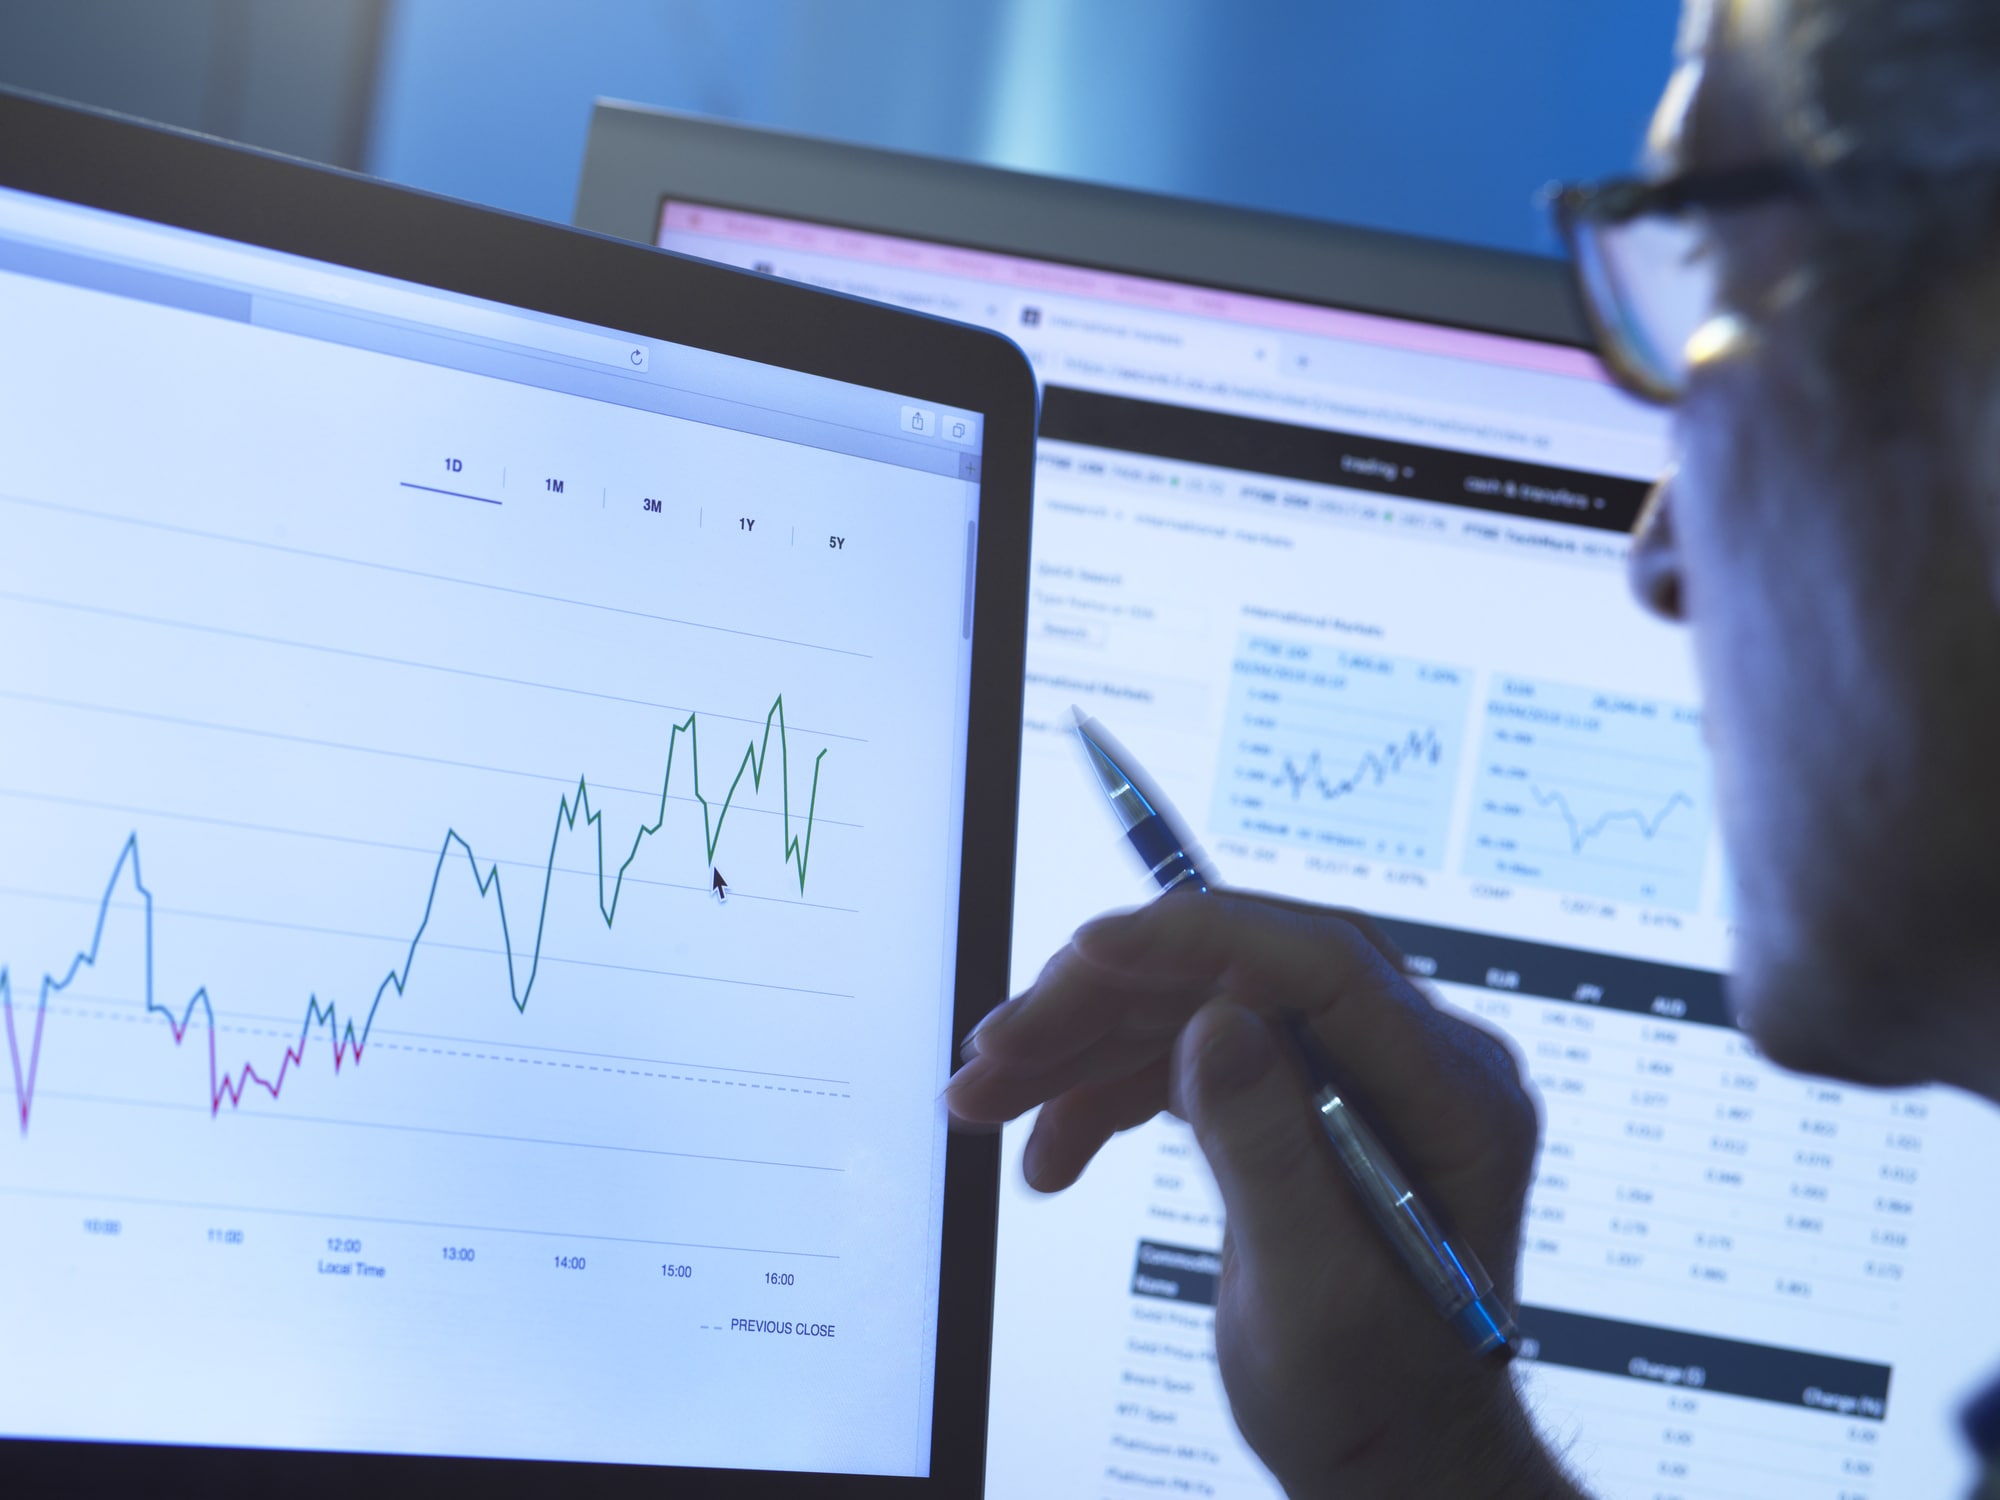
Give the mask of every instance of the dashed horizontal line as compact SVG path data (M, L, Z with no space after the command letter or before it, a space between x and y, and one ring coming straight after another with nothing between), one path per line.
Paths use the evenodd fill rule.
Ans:
M398 1042L377 1038L366 1043L366 1052L387 1050L444 1057L677 1082L834 1099L852 1099L850 1092L656 1071L648 1069L501 1054ZM69 1018L144 1024L150 1017L144 1014L51 1004L48 1013ZM275 1040L289 1045L298 1039L298 1031L218 1023L213 1029L219 1033Z

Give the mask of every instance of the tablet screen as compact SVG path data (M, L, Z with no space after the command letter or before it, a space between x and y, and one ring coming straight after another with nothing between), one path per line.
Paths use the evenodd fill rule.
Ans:
M1953 1310L1981 1274L1996 1222L1986 1171L2000 1140L1992 1113L1946 1089L1889 1094L1781 1073L1732 1026L1723 994L1735 900L1714 806L1687 636L1640 611L1623 575L1629 528L1669 453L1663 417L1622 397L1583 350L1070 264L672 199L657 220L662 245L1004 329L1028 351L1044 383L1026 699L1013 980L1023 986L1082 919L1151 896L1072 743L1070 705L1100 717L1178 802L1226 881L1377 914L1442 1000L1474 1013L1509 1040L1540 1096L1545 1127L1521 1256L1522 1371L1534 1411L1567 1460L1605 1497L1735 1500L1748 1472L1773 1497L1951 1494L1971 1480L1954 1412L1991 1370L1991 1331ZM1277 1492L1230 1424L1211 1340L1223 1214L1190 1132L1165 1116L1114 1140L1072 1191L1042 1199L1021 1184L1015 1126L1002 1200L988 1487L997 1500L1056 1494L1270 1496Z
M0 851L0 981L10 1121L0 1136L0 1431L10 1436L921 1475L928 1472L950 1042L982 417L911 393L872 390L9 192L0 192Z

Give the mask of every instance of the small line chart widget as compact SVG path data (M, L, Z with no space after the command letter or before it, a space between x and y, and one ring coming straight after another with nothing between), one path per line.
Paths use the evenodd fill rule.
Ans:
M1433 868L1441 866L1451 814L1461 736L1471 693L1471 674L1452 666L1254 634L1243 636L1234 666L1213 821L1216 832L1277 840L1326 852Z
M1699 900L1710 816L1708 782L1697 709L1587 688L1505 676L1494 679L1486 706L1466 852L1466 875L1548 887L1605 899L1693 909Z

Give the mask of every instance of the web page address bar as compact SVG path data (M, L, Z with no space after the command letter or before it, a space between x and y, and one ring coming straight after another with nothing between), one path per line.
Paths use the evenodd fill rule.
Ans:
M350 311L389 317L446 332L501 342L638 372L649 370L650 350L646 343L518 315L501 309L476 306L451 298L345 281L338 300Z
M650 369L650 346L642 341L524 316L495 306L389 285L360 273L241 245L207 242L197 237L168 235L91 211L8 191L0 192L0 218L14 234L54 250L113 258L144 269L175 272L238 287L256 298L276 298L426 326L436 331L486 339L636 372Z

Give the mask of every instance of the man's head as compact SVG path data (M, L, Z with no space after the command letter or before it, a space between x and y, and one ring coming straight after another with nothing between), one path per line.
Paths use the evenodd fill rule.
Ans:
M1781 1063L1883 1082L1938 1077L2000 1096L2000 6L1980 0L1691 0L1682 69L1662 106L1652 142L1658 171L1709 170L1779 161L1802 167L1812 187L1803 197L1707 215L1724 298L1740 337L1710 341L1678 413L1679 471L1634 548L1633 577L1642 599L1694 627L1726 836L1738 887L1737 1001L1746 1027Z

